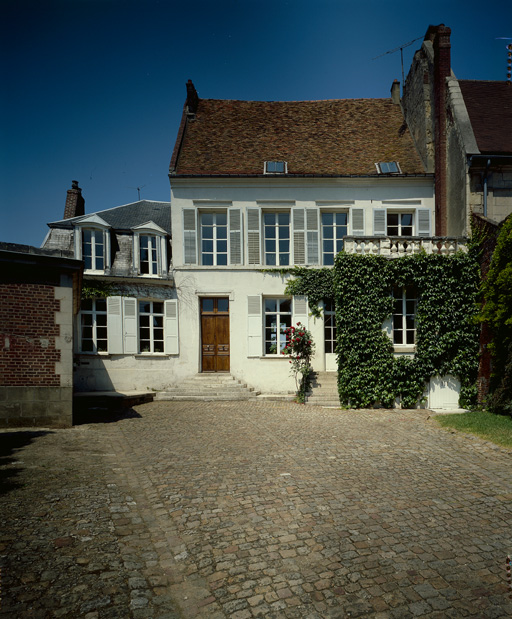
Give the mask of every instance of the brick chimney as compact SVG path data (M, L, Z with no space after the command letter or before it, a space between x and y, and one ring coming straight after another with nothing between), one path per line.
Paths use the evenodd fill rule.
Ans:
M438 26L430 26L426 33L425 40L431 40L434 51L434 109L435 123L434 127L435 135L435 185L436 235L444 237L447 233L447 157L446 128L447 116L446 101L447 85L446 78L451 76L451 45L450 41L451 29L442 24Z
M399 81L395 79L392 85L391 90L391 98L393 103L396 104L400 104L400 83Z
M199 98L196 90L193 84L192 80L189 79L186 85L187 92L187 96L186 105L190 114L194 114L197 112L198 102Z
M78 181L74 180L72 182L72 188L67 191L66 203L65 204L64 219L85 215L85 201L82 195L82 190L78 185Z

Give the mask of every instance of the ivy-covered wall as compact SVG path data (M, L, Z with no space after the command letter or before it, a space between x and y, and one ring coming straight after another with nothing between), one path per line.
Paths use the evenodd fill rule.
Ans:
M334 269L294 269L295 278L287 285L287 292L294 294L307 294L312 308L323 298L332 298L336 303L338 371L338 385L341 404L353 408L374 406L393 407L398 399L404 408L415 407L423 397L427 381L433 376L450 374L459 378L461 385L460 406L468 406L475 402L479 344L478 340L479 328L475 320L478 298L479 270L474 247L467 253L459 252L451 256L419 254L396 259L370 255L339 254ZM392 289L396 287L412 286L417 292L416 335L416 352L410 356L395 356L391 340L382 327L393 311Z

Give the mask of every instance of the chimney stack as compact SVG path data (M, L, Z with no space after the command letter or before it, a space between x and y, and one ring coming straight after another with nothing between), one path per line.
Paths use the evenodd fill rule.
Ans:
M400 104L400 82L396 79L395 79L392 85L391 90L391 95L392 103L396 104Z
M72 188L67 191L67 195L64 214L64 219L69 219L75 217L85 215L85 201L82 195L82 190L78 185L78 181L74 180L72 182Z
M190 114L194 114L197 112L198 104L198 100L199 100L197 92L191 79L189 79L186 85L187 91L187 96L186 105Z

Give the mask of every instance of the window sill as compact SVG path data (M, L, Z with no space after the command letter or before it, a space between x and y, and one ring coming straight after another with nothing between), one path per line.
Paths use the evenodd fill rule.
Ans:
M415 353L416 351L416 346L414 345L394 345L393 347L393 351L395 354L398 353Z
M158 357L160 358L164 357L168 357L173 356L167 353L152 353L149 352L145 353L135 353L133 356L136 358L153 358Z

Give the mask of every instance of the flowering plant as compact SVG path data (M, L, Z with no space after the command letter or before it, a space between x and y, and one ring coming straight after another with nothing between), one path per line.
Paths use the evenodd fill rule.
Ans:
M285 330L286 340L286 345L283 349L281 354L289 356L289 362L291 365L291 371L295 378L297 390L297 398L299 402L304 403L307 391L310 383L311 359L314 353L315 346L311 334L304 325L299 322L294 326L289 327Z

